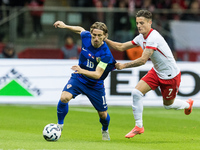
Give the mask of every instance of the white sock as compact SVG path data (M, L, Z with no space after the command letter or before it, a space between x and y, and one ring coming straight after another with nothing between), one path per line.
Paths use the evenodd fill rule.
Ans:
M169 105L164 105L165 109L173 109L177 110L181 109L185 109L189 108L190 105L188 105L190 104L185 101L179 100L180 99L175 99L173 104Z
M143 113L143 104L142 99L143 95L139 90L135 89L132 91L133 104L132 106L134 118L135 120L135 125L141 128L143 125L143 121L142 117Z

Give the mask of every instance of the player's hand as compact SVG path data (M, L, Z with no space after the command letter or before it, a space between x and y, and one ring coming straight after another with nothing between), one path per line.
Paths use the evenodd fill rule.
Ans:
M116 63L115 66L118 70L120 70L124 68L124 65L121 63Z
M81 73L81 69L82 70L79 65L75 65L70 68L76 72L73 73Z
M66 26L66 24L62 21L57 21L53 24L55 27L55 28L59 27L60 28L65 28Z

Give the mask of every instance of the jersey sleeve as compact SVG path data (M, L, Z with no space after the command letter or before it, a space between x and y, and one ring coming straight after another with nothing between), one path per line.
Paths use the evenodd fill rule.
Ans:
M101 68L102 68L106 71L108 71L108 72L114 69L115 68L115 64L116 62L111 53L108 47L106 49L105 48L103 52L102 50L100 62L98 65L99 66L100 64Z
M110 55L106 54L107 55L104 55L101 57L101 61L100 62L107 64L109 63L111 58Z
M115 68L115 64L116 62L112 55L112 54L107 46L105 46L102 50L100 56L101 54L100 59L98 65L100 67L104 69L104 73L102 75L100 79L103 80L106 78L110 71L113 71Z
M158 40L155 35L156 34L152 34L148 39L146 43L146 48L148 49L152 49L156 50L158 46L158 41L157 43Z
M84 38L91 37L91 35L89 31L82 31L80 35L82 39Z
M137 36L131 41L133 45L137 45L141 46L139 43L139 39L140 39L139 35Z

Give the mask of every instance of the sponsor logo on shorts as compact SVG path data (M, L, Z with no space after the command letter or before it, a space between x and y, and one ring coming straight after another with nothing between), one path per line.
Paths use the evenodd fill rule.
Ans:
M168 96L165 98L171 98L173 96Z

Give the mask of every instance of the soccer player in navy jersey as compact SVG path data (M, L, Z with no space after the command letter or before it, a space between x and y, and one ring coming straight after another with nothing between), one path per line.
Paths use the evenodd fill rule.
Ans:
M107 107L105 95L104 80L107 76L109 72L115 69L115 64L116 62L111 53L107 45L104 41L108 36L108 31L107 27L104 23L100 22L95 22L90 28L90 32L79 26L73 26L67 25L61 21L56 21L54 24L55 28L64 28L72 31L78 34L80 34L82 42L82 47L81 52L79 58L79 64L71 67L75 71L71 76L68 82L64 88L57 106L57 110L58 124L61 129L63 129L64 119L68 112L68 103L71 99L76 97L77 95L82 94L86 95L90 101L97 111L100 118L99 120L102 125L102 140L110 140L108 129L110 118L109 114L107 112Z

